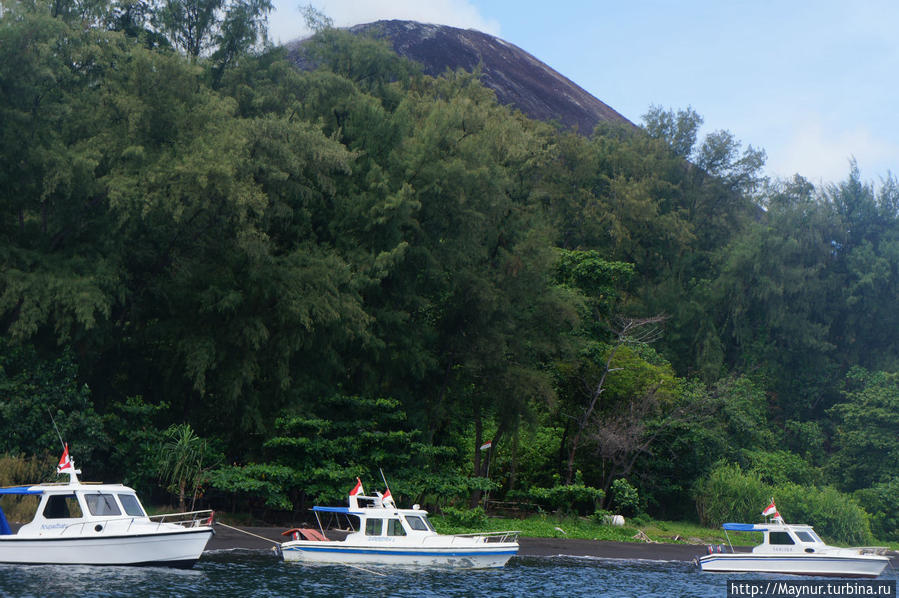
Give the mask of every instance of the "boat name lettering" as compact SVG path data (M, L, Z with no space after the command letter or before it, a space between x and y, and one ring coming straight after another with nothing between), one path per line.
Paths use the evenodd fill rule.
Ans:
M65 528L67 524L61 523L57 523L53 524L43 524L41 525L41 529L54 529Z

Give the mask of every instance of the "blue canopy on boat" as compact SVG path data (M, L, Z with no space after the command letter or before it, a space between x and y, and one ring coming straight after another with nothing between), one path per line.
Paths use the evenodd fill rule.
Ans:
M317 506L313 506L312 510L320 512L338 513L347 514L361 514L358 512L350 511L348 507L333 507Z
M725 523L721 526L726 530L735 531L767 531L767 528L763 527L757 527L756 524L736 523Z
M13 487L0 488L0 495L29 495L40 494L43 492L39 489L35 489L31 486L15 486ZM12 531L9 525L2 508L0 508L0 535L11 535Z
M0 488L0 495L8 494L17 495L42 494L42 490L38 488L34 488L33 486L14 486L12 487L6 487Z

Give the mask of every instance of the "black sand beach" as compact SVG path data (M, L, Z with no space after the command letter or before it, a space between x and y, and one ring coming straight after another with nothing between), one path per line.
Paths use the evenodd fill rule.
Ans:
M636 560L691 561L707 552L707 545L601 541L578 539L520 537L519 555L544 557L557 556L568 556ZM288 539L280 534L285 528L269 527L251 527L232 529L218 523L215 528L216 533L206 546L207 551L242 549L249 550L271 550L275 545ZM899 568L899 553L893 551L888 552L893 567ZM738 547L737 551L749 551L749 547Z
M705 553L706 547L702 545L615 542L557 538L537 538L523 537L519 540L521 556L584 556L602 558L668 560L691 561L695 557ZM216 534L207 545L206 550L250 549L255 550L269 550L276 544L288 539L280 534L284 528L262 527L239 528L242 532L216 524Z

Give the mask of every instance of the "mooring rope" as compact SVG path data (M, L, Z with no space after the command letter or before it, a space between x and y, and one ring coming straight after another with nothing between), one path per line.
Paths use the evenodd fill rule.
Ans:
M215 521L215 525L219 525L238 532L246 534L277 545L281 544L279 541L270 539L254 533L235 527L225 524L219 521Z
M223 526L229 529L255 537L272 543L280 547L281 542L267 538L257 534L217 521L214 524ZM345 566L360 570L367 573L383 576L387 574L368 569L348 563L341 563Z

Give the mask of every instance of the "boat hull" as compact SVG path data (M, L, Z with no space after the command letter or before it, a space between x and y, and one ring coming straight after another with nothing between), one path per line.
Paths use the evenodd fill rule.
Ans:
M282 543L281 552L284 560L317 563L344 564L365 564L465 568L490 568L503 567L509 559L518 552L518 543L496 544L466 547L403 547L343 545L337 542L298 542Z
M192 530L112 536L101 536L85 538L0 536L0 562L18 564L59 564L153 566L164 566L189 568L199 559L212 533L212 528Z
M888 558L879 556L864 557L860 556L813 555L760 555L749 553L725 554L706 555L699 558L699 564L702 571L707 572L734 573L756 572L763 573L820 576L873 578L879 576L888 564Z

